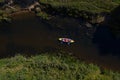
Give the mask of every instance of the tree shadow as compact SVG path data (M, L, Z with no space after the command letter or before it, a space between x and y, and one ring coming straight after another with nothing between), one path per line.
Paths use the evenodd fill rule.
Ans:
M93 36L93 41L92 39L93 43L95 43L96 44L98 48L101 55L108 55L106 54L119 55L120 57L120 48L119 50L120 46L120 39L116 39L114 35L112 33L108 27L108 26L103 25L105 26L101 25L99 26L98 27L95 32Z
M113 10L111 11L110 15L107 15L105 20L104 20L103 24L99 25L97 29L94 34L93 43L97 44L98 47L100 51L100 54L104 54L102 55L109 54L115 55L119 56L118 55L120 56L120 13L119 15L120 11L120 6L117 7Z
M113 35L117 36L115 37L120 39L120 13L119 15L120 11L120 4L118 7L111 11L109 18L109 20L107 20L107 24L112 32L113 33L115 34Z

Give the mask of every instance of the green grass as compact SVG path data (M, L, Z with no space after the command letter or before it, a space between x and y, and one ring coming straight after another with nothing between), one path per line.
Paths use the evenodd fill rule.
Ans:
M120 75L119 73L106 70L101 70L98 66L91 64L85 64L85 63L78 60L72 57L67 55L57 54L52 54L44 53L46 54L42 54L34 56L27 58L23 56L19 55L16 56L11 58L1 59L0 62L0 80L120 80Z
M74 8L80 10L82 10L94 13L105 12L109 12L119 5L120 4L120 0L112 0L114 1L110 0L40 0L41 3L46 3L52 5L54 7L59 7L63 6L61 7Z

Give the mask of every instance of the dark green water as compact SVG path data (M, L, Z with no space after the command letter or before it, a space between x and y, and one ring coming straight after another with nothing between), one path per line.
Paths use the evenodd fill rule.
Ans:
M53 26L61 27L62 25L62 28L67 27L67 29L70 25L70 28L69 29L65 31L62 29L56 29L53 27L51 27L52 23L51 24L51 25L48 24L43 22L37 18L36 17L33 13L18 13L20 14L13 15L13 22L7 25L4 25L5 28L2 27L0 35L0 51L1 57L10 56L15 54L13 53L19 53L23 52L26 54L35 54L37 50L40 50L44 52L47 51L51 51L60 50L68 52L70 54L72 54L77 57L89 63L94 63L99 65L105 68L111 69L118 70L120 71L120 64L118 56L114 56L111 54L105 55L101 55L97 45L92 43L92 39L89 37L85 36L84 32L84 28L82 31L81 29L79 30L71 27L75 26L76 27L80 27L79 22L76 21L76 20L69 18L60 18L56 20L50 21L53 22L54 24ZM75 43L70 45L63 45L58 42L58 38L60 37L69 37L75 40ZM75 32L75 30L78 30L78 33ZM71 29L73 31L68 31Z

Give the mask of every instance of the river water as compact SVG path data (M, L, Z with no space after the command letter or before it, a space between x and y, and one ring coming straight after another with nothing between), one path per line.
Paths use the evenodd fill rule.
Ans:
M119 44L117 47L115 43L113 43L114 39L112 35L107 28L103 28L101 27L100 29L86 28L82 27L82 26L79 21L71 18L60 18L53 20L51 20L51 24L49 24L39 19L32 13L24 12L26 13L22 13L14 14L13 17L12 23L6 24L1 25L0 36L0 57L7 57L12 56L18 53L31 54L36 54L38 49L39 50L42 52L52 51L59 50L65 51L75 56L81 60L83 60L89 63L94 63L104 68L111 69L118 71L119 70L120 72L120 66L119 57L118 52L119 54L119 48L118 50ZM71 38L75 40L75 43L71 44L72 45L60 44L58 40L59 37L67 37ZM90 33L92 29L93 31L94 33ZM57 26L59 28L54 28ZM111 49L114 47L116 49ZM94 32L94 30L97 30L95 32ZM92 38L91 35L92 34Z

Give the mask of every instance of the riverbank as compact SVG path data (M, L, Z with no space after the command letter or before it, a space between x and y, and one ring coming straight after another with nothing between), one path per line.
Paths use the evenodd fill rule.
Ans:
M102 22L103 26L107 24L111 30L112 33L113 31L114 36L118 37L118 39L120 35L119 22L119 17L115 15L119 15L119 12L117 14L116 10L119 11L119 10L120 1L117 0L113 1L103 0L105 1L99 0L93 0L95 1L87 0L82 0L78 1L78 0L73 1L69 0L61 0L63 1L55 0L50 1L48 0L40 0L41 6L44 6L44 8L40 10L44 11L42 13L38 13L38 16L40 16L44 19L49 19L49 16L54 15L52 16L59 15L64 17L69 16L67 17L79 18L83 18L87 21L92 24L101 24ZM113 17L113 13L115 14ZM113 20L114 19L116 20Z
M36 9L38 6L36 6L34 7L36 8L31 10L36 13L36 15L42 18L43 19L50 20L52 16L53 17L57 15L58 17L58 15L64 17L71 17L76 18L80 19L78 18L82 18L84 19L90 23L95 24L99 24L105 22L106 18L107 17L109 16L111 11L114 10L118 5L119 7L120 1L105 1L97 0L93 1L83 0L80 1L76 0L75 1L67 0L63 1L55 0L50 1L46 0L47 1L43 0L40 0L39 3L40 3L39 8L41 8L40 11L37 12ZM8 15L9 14L16 14L18 12L22 12L20 8L21 7L19 6L23 4L16 4L15 3L13 7L17 8L14 10L5 8ZM9 15L4 17L6 18L5 19L6 21L10 19ZM4 18L1 18L0 19L0 20L4 20ZM0 16L2 17L2 15Z
M65 7L69 9L73 8L74 9L81 11L84 11L94 13L109 12L119 5L120 1L116 1L104 0L93 0L95 1L89 0L73 0L75 1L69 0L61 0L63 1L57 0L50 0L52 1L46 0L40 0L41 3L50 4L52 7L57 8L61 7Z
M49 15L52 16L59 15L63 16L67 16L77 18L81 18L81 17L92 23L99 23L103 22L106 16L107 15L114 9L119 5L120 1L106 1L108 0L104 1L98 0L93 1L83 0L80 1L76 0L75 1L67 0L62 1L56 0L48 1L50 0L41 0L39 1L40 3L39 7L41 8L41 11L37 13L37 15L42 17L44 19L49 19ZM14 4L13 8L14 7L16 8L15 12L14 10L8 8L7 10L6 8L6 12L8 12L8 11L13 13L16 12L17 8L19 9L17 10L19 10L21 4L17 5L19 4ZM32 9L33 11L37 9L33 9ZM19 6L19 8L17 7ZM36 6L34 7L36 8Z
M118 6L120 2L118 1L110 1L104 0L106 1L96 0L92 1L88 0L79 0L81 1L77 0L73 1L69 0L63 0L65 1L61 0L63 1L55 0L50 1L48 0L40 0L41 6L43 6L45 7L41 10L45 10L45 12L55 15L69 16L77 18L82 17L93 23L99 23L103 21L104 21L104 19L106 16L107 15L114 9Z
M3 80L15 80L20 79L31 80L35 79L34 80L42 79L47 80L53 79L58 80L56 79L65 80L80 80L78 79L85 80L90 80L88 79L95 80L99 80L97 79L104 80L119 80L120 78L120 73L114 72L107 70L101 69L97 66L92 64L87 64L74 58L75 57L68 56L70 55L61 54L61 52L57 53L47 53L41 54L34 56L29 57L25 57L21 55L17 55L14 57L2 59L0 61L0 79Z

